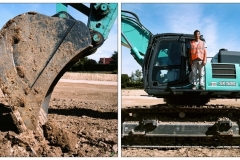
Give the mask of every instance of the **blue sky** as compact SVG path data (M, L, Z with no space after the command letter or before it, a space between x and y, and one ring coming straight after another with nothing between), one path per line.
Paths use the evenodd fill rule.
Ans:
M10 3L11 4L5 3L0 3L0 28L9 20L20 14L31 11L33 11L49 16L56 14L56 3L28 3L22 3L18 4ZM108 34L108 38L100 48L92 55L88 56L88 58L96 60L98 62L100 57L107 57L105 58L111 57L114 52L114 51L118 51L117 38L117 20L115 20L115 22L109 35ZM70 6L68 8L68 13L74 18L87 24L88 17L81 13L76 10ZM84 4L88 6L90 5L88 4Z
M208 57L213 57L221 48L225 48L232 51L240 51L240 3L188 3L163 3L162 4L156 3L122 3L122 10L127 10L133 12L137 14L142 24L154 34L161 33L181 33L192 34L196 29L200 30L207 43L208 49ZM138 69L142 71L141 67L133 58L130 54L130 49L125 47L121 47L122 51L122 73L130 75Z

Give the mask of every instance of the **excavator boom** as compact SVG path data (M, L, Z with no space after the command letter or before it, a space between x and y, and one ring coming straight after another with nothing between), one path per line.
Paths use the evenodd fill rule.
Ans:
M132 55L139 64L142 65L144 57L144 54L145 56L149 41L152 35L152 33L142 25L138 17L134 13L127 11L122 11L121 16L121 23L122 27L121 34L121 44L126 47L131 49L131 53Z

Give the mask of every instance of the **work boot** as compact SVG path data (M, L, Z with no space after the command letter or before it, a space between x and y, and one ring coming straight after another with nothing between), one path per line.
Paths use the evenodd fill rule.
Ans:
M193 85L192 89L195 90L196 90L196 85Z

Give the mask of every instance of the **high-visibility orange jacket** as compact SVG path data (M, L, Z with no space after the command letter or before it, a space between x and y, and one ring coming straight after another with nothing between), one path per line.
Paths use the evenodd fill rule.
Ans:
M195 40L191 40L193 41L190 41L190 46L191 60L195 60L198 59L203 60L206 64L206 53L205 46L205 42L204 42L200 40L199 41L198 45L197 43L196 45Z

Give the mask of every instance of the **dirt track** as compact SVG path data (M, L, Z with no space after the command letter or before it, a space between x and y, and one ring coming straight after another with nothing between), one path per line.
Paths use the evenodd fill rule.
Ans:
M66 73L55 87L51 98L48 117L48 123L43 127L44 131L44 137L35 132L31 131L25 132L20 134L16 133L16 129L11 123L10 117L6 110L8 109L2 109L0 118L1 122L0 143L0 156L15 157L20 156L29 157L27 156L67 157L71 156L98 157L104 157L117 156L118 152L117 147L118 142L117 115L117 75L78 74L74 73ZM88 80L86 84L84 80Z
M239 157L240 155L240 150L238 149L218 149L196 148L184 148L173 150L150 149L129 148L131 149L121 149L121 156L124 157ZM142 90L122 90L122 107L130 106L145 105L153 105L155 104L164 103L162 99L159 99L151 97L147 97L147 93ZM221 99L217 100L213 100L208 103L215 104L226 104L230 105L239 106L239 101L226 99Z

